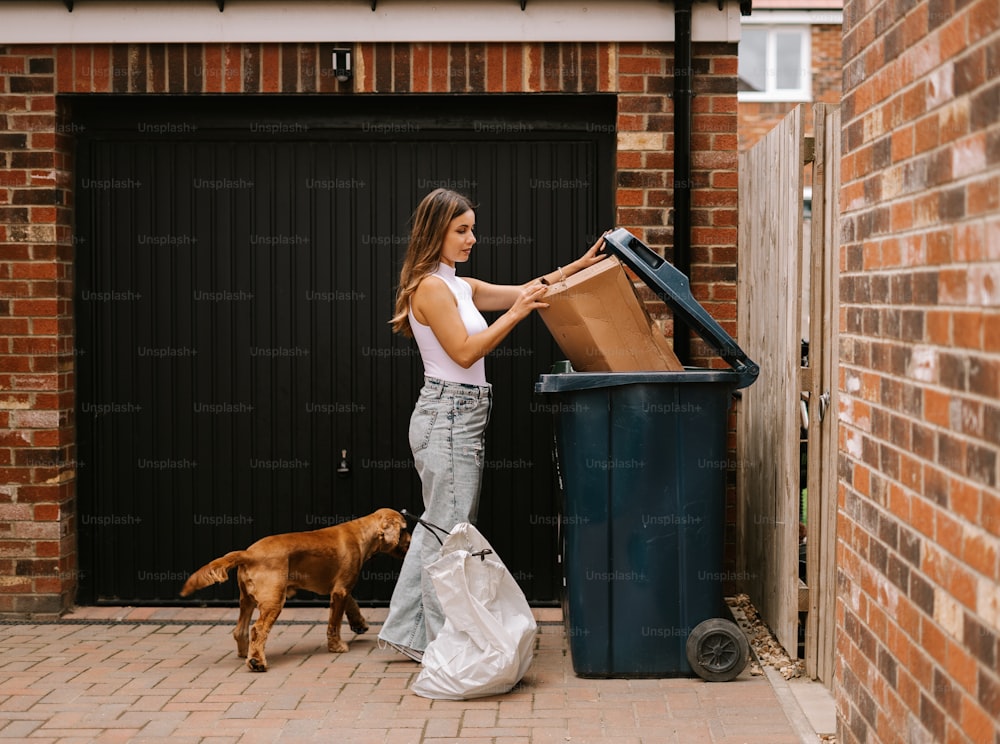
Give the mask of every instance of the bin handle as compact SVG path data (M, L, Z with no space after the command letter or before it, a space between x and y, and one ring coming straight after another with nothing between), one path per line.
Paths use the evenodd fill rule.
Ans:
M666 263L665 259L657 254L637 238L629 233L630 240L627 246L633 253L655 272L659 270L662 264Z

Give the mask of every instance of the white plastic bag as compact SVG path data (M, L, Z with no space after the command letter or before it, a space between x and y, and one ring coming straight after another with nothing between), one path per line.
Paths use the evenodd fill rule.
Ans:
M427 568L445 616L443 628L426 648L422 660L423 668L411 689L420 696L435 699L460 700L507 693L520 681L532 662L535 635L537 627L523 592L485 538L475 527L467 523L458 523L444 541L439 558Z

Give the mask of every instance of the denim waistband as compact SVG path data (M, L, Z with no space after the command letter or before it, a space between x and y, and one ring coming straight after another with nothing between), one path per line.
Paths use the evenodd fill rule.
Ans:
M439 396L447 392L460 393L477 398L487 397L491 396L492 386L488 384L483 386L467 383L461 383L441 380L436 378L425 377L425 387L437 391Z

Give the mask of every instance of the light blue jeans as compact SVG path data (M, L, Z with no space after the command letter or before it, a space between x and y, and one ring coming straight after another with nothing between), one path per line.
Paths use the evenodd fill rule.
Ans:
M492 402L491 387L441 381L426 377L409 424L409 439L416 469L421 480L424 509L421 518L448 531L461 522L475 523L477 515L484 462L485 431L489 420ZM425 567L438 558L441 544L428 528L418 525L412 528L412 539L390 602L389 612L379 635L380 639L422 651L444 625L444 615Z

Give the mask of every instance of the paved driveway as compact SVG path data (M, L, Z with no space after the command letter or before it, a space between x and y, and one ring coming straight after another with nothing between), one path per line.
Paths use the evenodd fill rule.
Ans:
M379 649L374 638L385 610L364 610L373 628L363 637L344 631L352 650L339 656L325 652L325 611L311 608L286 608L268 642L269 673L252 674L237 656L231 635L236 609L82 608L55 624L0 624L0 738L31 742L326 742L508 744L556 742L676 743L797 744L802 741L768 679L746 673L730 683L710 684L697 679L580 679L573 674L559 612L540 610L536 658L521 685L506 695L465 702L433 701L414 695L408 688L420 667L388 649Z

